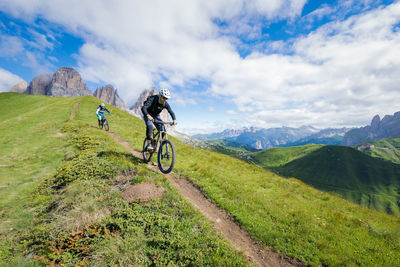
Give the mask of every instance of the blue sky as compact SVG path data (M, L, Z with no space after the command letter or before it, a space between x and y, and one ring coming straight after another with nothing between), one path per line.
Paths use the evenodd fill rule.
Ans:
M227 128L239 128L244 126L271 127L311 125L319 128L330 127L359 126L368 124L375 114L384 115L399 111L400 85L400 1L342 0L335 1L251 0L184 1L180 0L120 1L2 0L0 4L0 91L7 91L22 79L29 83L36 75L55 72L61 66L75 67L91 90L106 84L113 84L129 107L143 90L152 86L170 88L173 96L170 102L178 118L178 130L189 134L218 131Z

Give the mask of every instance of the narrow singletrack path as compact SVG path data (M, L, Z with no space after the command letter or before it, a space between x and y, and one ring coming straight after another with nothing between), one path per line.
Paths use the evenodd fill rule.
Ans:
M71 112L69 120L72 121L74 119L76 112L78 109L82 99L81 97L75 105L72 111Z
M270 248L261 246L249 236L249 234L234 222L225 211L221 209L204 196L204 195L188 178L175 178L173 174L169 173L170 174L163 174L168 180L178 191L186 199L196 208L209 220L213 222L216 229L225 236L225 237L237 250L242 251L256 266L303 266L302 264L295 260L282 257L279 253L273 252ZM131 148L128 142L125 141L116 134L112 132L108 132L113 138L136 157L142 159L142 153ZM150 162L148 164L149 168L162 174L157 167Z

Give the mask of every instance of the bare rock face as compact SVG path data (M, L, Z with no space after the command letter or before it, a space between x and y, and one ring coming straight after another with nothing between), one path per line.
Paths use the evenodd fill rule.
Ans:
M10 92L23 93L25 93L27 89L27 83L26 81L22 81L12 87L10 90Z
M372 120L370 125L363 127L354 129L347 132L344 137L342 144L349 146L362 143L367 142L375 141L383 139L398 137L400 136L400 112L397 112L392 115L385 115L381 121L379 115L374 116Z
M87 86L83 81L79 73L72 68L64 67L59 68L57 72L53 74L51 82L45 95L56 96L60 96L64 97L77 96L92 95L92 93Z
M52 79L52 74L42 74L44 75L40 75L33 78L28 87L26 91L26 94L39 95L46 95L47 91Z
M121 109L126 109L125 103L124 102L119 96L116 89L111 85L106 85L100 88L97 88L93 95L94 96L104 101Z
M46 74L40 75L32 79L26 91L26 94L35 94L53 96L57 96L68 97L77 96L92 95L92 93L83 81L79 73L72 68L64 67L60 67L56 73L52 74Z

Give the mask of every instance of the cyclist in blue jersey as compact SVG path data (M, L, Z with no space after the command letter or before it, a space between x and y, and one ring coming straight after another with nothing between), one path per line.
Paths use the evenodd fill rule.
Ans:
M108 114L111 114L109 110L106 108L104 103L101 103L98 107L96 113L96 114L98 118L98 122L99 126L101 126L101 122L105 115L104 114L105 110L106 112L107 110Z

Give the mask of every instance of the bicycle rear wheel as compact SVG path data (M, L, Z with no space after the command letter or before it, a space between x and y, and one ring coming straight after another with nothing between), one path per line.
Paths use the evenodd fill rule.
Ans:
M145 138L144 140L142 153L144 162L147 163L150 161L153 154L154 153L147 150L148 142L147 144L147 139Z
M167 173L171 172L174 166L175 160L175 149L173 143L169 140L163 140L160 145L158 153L158 166L161 172L166 174Z
M105 131L109 131L109 124L107 119L105 117L104 121L104 125Z

